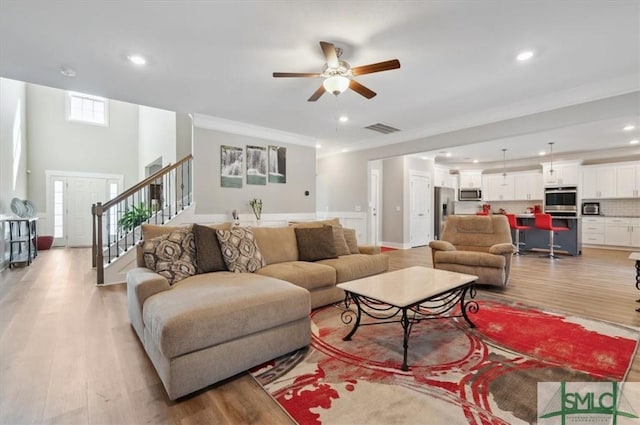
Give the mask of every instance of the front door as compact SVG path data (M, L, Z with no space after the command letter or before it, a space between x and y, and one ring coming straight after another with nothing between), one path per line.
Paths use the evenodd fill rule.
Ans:
M92 242L92 221L91 206L98 202L105 202L107 199L107 184L105 179L72 177L67 179L68 187L68 213L67 217L68 229L68 246L72 247L91 246Z
M99 202L104 202L112 198L122 191L123 177L118 175L105 175L85 173L65 172L47 172L49 213L47 218L51 224L50 226L55 238L54 242L57 246L80 247L91 246L93 230L91 208L92 204ZM112 212L110 232L114 232L116 216Z

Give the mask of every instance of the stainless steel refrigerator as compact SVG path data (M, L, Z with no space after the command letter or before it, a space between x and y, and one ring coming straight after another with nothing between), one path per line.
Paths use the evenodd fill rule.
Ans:
M441 237L445 222L448 215L454 215L455 197L455 190L451 188L435 187L434 190L434 217L435 221L434 226L434 236L438 241Z

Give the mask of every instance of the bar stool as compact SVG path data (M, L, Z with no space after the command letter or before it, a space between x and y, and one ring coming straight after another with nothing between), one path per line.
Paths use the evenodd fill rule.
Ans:
M549 231L549 244L550 250L549 254L543 256L553 259L558 257L554 255L554 232L568 231L570 229L567 227L554 227L552 221L552 216L549 214L535 214L534 218L535 220L535 227L539 229Z
M516 214L506 214L509 224L511 229L515 230L515 241L516 251L513 255L523 255L520 251L519 246L524 243L520 243L520 230L530 230L531 228L530 226L520 225L518 224Z

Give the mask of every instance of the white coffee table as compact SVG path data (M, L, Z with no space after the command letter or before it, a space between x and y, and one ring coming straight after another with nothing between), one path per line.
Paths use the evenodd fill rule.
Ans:
M404 352L401 370L408 371L407 356L409 335L413 324L427 319L463 317L473 329L475 326L466 313L474 313L478 311L478 305L475 301L465 300L467 293L471 299L475 297L475 289L472 283L479 277L471 275L457 273L417 266L342 283L337 285L346 292L345 304L348 310L351 301L356 305L354 326L342 340L350 340L360 326L400 322L404 330L403 346ZM374 319L374 322L361 323L362 314ZM343 312L342 321L347 324L352 322ZM454 310L459 304L460 312ZM353 312L350 308L347 312Z

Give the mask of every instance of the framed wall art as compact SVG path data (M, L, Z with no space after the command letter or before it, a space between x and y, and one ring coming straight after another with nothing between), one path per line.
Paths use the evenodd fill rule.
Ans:
M221 145L220 173L221 177L221 187L225 188L242 188L243 180L243 149L237 147Z
M286 183L286 148L273 145L268 146L269 162L269 168L268 179L270 183Z
M267 149L264 147L246 145L246 164L247 184L254 185L266 185L267 177Z

